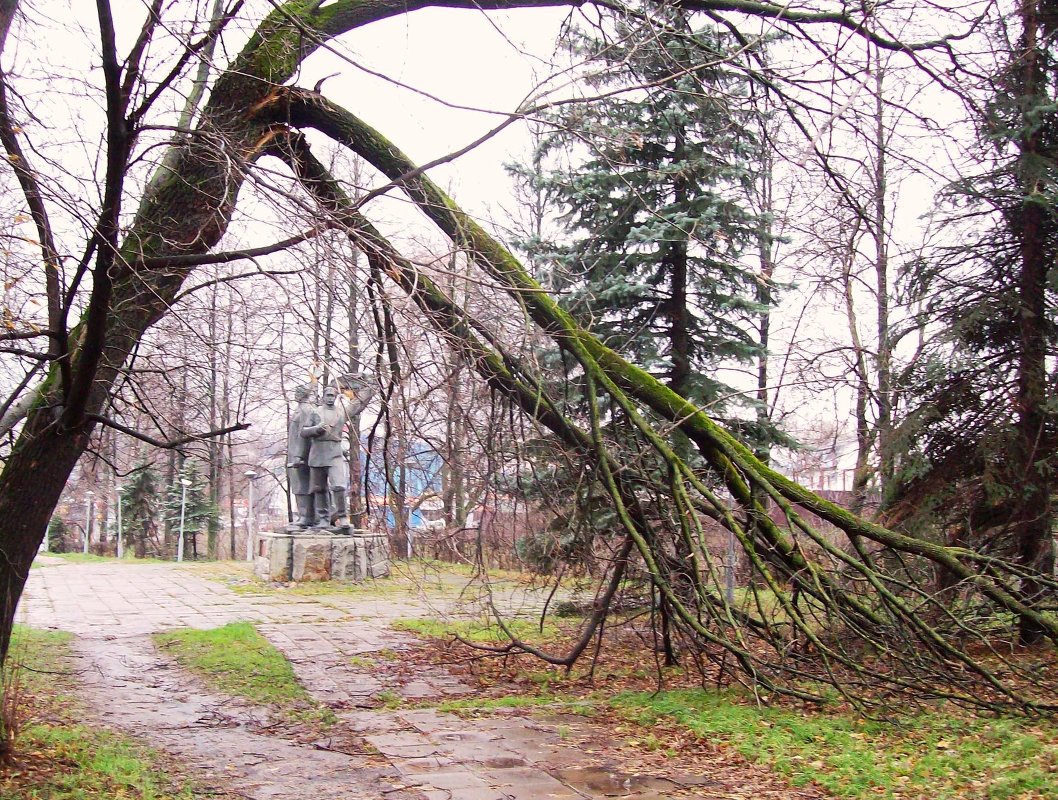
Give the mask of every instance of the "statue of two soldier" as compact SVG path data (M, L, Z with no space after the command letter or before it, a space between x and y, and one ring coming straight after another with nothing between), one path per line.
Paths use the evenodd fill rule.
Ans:
M359 387L350 389L353 396L348 404L339 402L339 388L330 384L324 389L321 403L316 404L315 385L301 386L295 391L296 407L291 414L288 429L288 450L287 467L289 484L296 503L297 519L289 528L296 530L312 528L348 529L347 495L349 475L344 440L345 427L348 420L366 406L372 394Z

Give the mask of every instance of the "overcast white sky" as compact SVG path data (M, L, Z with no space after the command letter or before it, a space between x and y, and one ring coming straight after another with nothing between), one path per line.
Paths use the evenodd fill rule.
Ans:
M299 85L313 86L319 78L338 72L323 85L324 94L353 111L390 137L418 163L424 163L466 146L502 121L506 115L518 109L552 71L548 63L559 28L569 12L565 9L529 9L501 14L449 9L427 9L380 22L342 37L336 45L339 53L391 79L387 81L365 73L332 53L320 51L306 61ZM501 165L527 148L524 124L516 124L457 161L430 171L435 181L450 188L464 206L480 214L508 184ZM398 87L395 82L416 88L417 92ZM459 110L443 103L477 110Z

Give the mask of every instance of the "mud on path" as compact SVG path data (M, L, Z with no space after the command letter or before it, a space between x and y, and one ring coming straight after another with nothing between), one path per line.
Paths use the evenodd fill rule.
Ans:
M578 798L810 798L818 795L793 789L772 775L716 751L703 751L702 757L661 765L614 758L613 732L584 718L500 710L471 720L428 707L444 699L469 695L472 691L440 665L400 663L400 670L372 670L380 659L400 662L413 640L388 626L393 617L426 616L428 605L410 597L239 595L217 581L204 579L196 569L171 565L100 563L75 564L49 559L50 564L31 573L19 620L34 626L74 632L83 692L101 724L127 732L172 757L194 778L203 794L259 800L357 800L364 798L403 800L559 800ZM150 632L180 626L207 628L238 620L251 621L290 661L308 692L332 709L340 721L321 732L275 724L264 709L213 693L154 648ZM387 709L385 705L399 698L418 707Z

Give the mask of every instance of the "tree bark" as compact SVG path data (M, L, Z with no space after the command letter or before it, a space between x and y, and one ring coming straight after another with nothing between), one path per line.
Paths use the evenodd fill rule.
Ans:
M1046 417L1047 286L1048 260L1046 240L1047 210L1044 193L1049 190L1037 165L1042 160L1038 128L1027 117L1043 99L1045 88L1042 58L1039 48L1036 0L1023 0L1020 9L1023 31L1021 97L1026 106L1021 120L1024 130L1020 139L1019 170L1022 180L1022 199L1019 222L1021 270L1018 289L1017 438L1016 466L1019 474L1012 475L1011 490L1019 494L1011 526L1015 534L1019 561L1023 566L1046 573L1053 573L1054 561L1051 529L1052 519L1050 483L1043 447ZM1019 641L1026 646L1039 642L1047 633L1037 620L1022 614L1018 624ZM1031 606L1039 600L1043 589L1032 577L1022 580L1022 601Z
M14 611L50 518L70 474L88 444L92 427L89 423L75 431L62 431L52 420L51 410L45 407L32 412L20 436L20 444L10 456L0 479L0 514L5 521L3 531L3 557L0 561L0 612L0 663L6 657L14 620Z
M874 152L875 164L872 188L874 211L872 230L875 246L876 300L876 329L877 343L876 362L877 384L877 430L879 490L884 501L895 478L895 457L893 439L892 341L889 308L889 277L887 189L887 143L883 100L884 70L880 63L875 64Z

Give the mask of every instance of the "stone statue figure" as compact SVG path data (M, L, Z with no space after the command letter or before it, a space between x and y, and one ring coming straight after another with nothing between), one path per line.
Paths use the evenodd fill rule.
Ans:
M316 402L316 392L314 385L304 385L295 389L294 395L298 405L291 414L288 427L287 452L287 474L290 490L295 499L298 519L289 527L293 529L305 529L315 524L316 520L314 497L310 489L310 470L308 459L311 441L302 435L303 428L309 424Z
M317 527L325 527L333 524L337 528L349 527L346 517L346 487L341 479L344 472L343 435L346 419L345 410L337 405L339 390L333 386L328 386L323 392L321 404L314 409L306 425L302 429L302 434L310 443L307 462L310 470L310 490L314 496Z
M337 386L325 387L320 405L309 405L309 399L316 399L312 387L303 387L305 394L298 394L299 406L292 416L288 433L288 461L291 490L296 496L299 515L296 528L324 527L345 531L350 527L347 517L347 495L349 479L348 458L343 435L347 421L366 406L374 394L362 377L351 374L338 377L338 383L346 400L342 403Z

